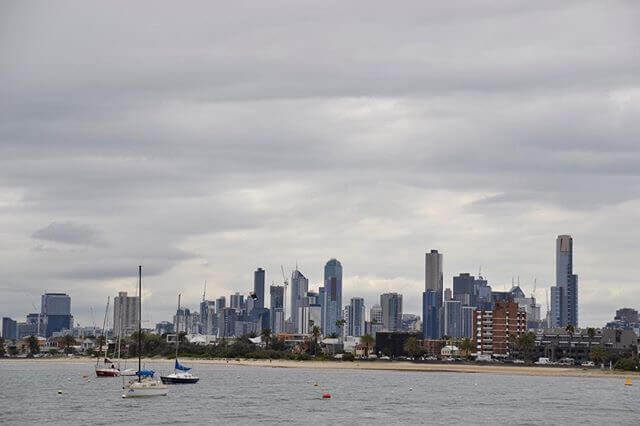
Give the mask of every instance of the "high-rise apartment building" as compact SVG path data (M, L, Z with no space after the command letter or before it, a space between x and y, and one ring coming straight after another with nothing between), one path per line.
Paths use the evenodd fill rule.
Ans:
M255 310L256 308L260 309L264 308L265 304L265 272L263 268L258 268L254 273L254 288L253 293L255 296L253 307Z
M371 323L383 324L382 323L383 314L382 311L382 307L378 304L374 304L370 310L370 316L369 318Z
M461 310L462 320L462 333L461 337L473 339L474 316L476 308L472 306L462 306Z
M442 316L443 296L443 255L436 250L432 250L425 254L425 292L423 295L423 334L430 339L439 339L442 332L440 318ZM429 305L424 304L428 298ZM434 336L432 331L436 331Z
M570 325L578 328L578 276L573 273L573 238L569 235L559 235L556 240L556 285L550 288L551 298L551 327L563 327Z
M348 307L348 320L349 318L348 326L348 330L347 335L357 337L364 335L365 317L365 308L364 299L359 297L355 297L350 299L350 304Z
M297 269L292 272L291 279L290 307L291 315L291 320L296 327L296 331L301 332L301 331L297 329L298 321L297 314L298 316L298 309L301 305L301 301L306 295L309 290L309 280ZM316 325L321 326L321 323Z
M380 296L380 303L382 310L382 317L383 327L385 331L393 332L401 330L402 321L402 295L397 293L385 293Z
M139 299L135 296L128 296L128 292L119 292L117 296L114 298L113 325L113 333L114 337L122 336L125 337L130 335L137 330L138 326L139 310Z
M510 351L510 339L512 335L516 338L527 332L527 324L526 313L518 308L518 304L511 300L505 301L497 301L493 310L487 310L477 309L475 313L474 328L474 341L477 354L500 355L508 355Z
M326 264L324 270L324 298L323 309L324 313L323 318L324 323L323 328L324 335L328 336L333 334L340 335L340 330L336 321L342 320L342 277L343 273L341 263L335 259L331 259Z
M215 315L215 300L203 300L200 304L200 310L201 332L209 335L214 334L213 328Z

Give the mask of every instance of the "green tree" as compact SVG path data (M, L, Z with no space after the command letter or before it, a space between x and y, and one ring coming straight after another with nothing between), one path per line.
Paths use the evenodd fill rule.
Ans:
M409 356L415 360L420 356L422 352L422 348L421 343L416 337L409 337L405 343L403 348L405 352L409 354Z
M531 354L535 347L536 335L534 332L528 332L519 336L516 340L516 347L525 360L530 360Z
M40 350L39 348L38 339L33 335L32 335L27 338L27 342L29 347L29 354L32 355L38 354Z
M263 340L265 344L265 348L268 349L270 346L272 335L272 333L270 329L266 328L267 329L263 329L261 333L262 339Z
M472 340L468 338L463 338L460 342L459 348L461 352L462 355L466 357L470 357L470 355L474 347Z
M0 358L1 358L5 356L5 346L4 348L5 343L4 338L0 337Z
M343 328L346 323L347 322L343 319L339 319L341 320L336 320L336 328L337 326L340 330L339 337L340 337L344 334L343 332Z
M595 338L596 332L595 328L591 327L587 328L587 334L589 338L589 342L588 347L589 352L591 352L592 339L593 340Z
M603 347L599 345L592 348L590 356L593 361L598 364L601 364L609 360L610 356L610 353Z
M17 356L19 352L17 347L16 345L12 345L8 347L8 352L10 356Z
M63 336L62 341L65 353L71 353L71 347L75 345L77 343L76 342L73 336L69 334L67 334Z
M317 355L318 341L319 338L321 334L321 329L317 326L313 326L312 331L311 329L311 334L313 338L314 343L313 348L313 355Z
M366 334L361 337L361 342L365 347L365 357L368 357L369 353L374 346L375 344L375 338L368 334Z

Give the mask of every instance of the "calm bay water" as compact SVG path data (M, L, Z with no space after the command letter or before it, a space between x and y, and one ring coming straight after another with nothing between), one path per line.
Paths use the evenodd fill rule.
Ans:
M0 361L0 424L93 424L97 425L126 424L246 424L255 423L328 424L332 423L371 424L610 424L640 424L640 381L631 387L623 386L623 379L509 376L480 374L325 370L248 367L229 365L194 365L194 372L202 378L197 385L171 386L169 396L141 400L121 398L122 378L95 378L92 364L66 362ZM172 368L170 363L158 363L147 366L159 370ZM331 400L321 400L323 392L331 392ZM81 377L89 374L90 383Z

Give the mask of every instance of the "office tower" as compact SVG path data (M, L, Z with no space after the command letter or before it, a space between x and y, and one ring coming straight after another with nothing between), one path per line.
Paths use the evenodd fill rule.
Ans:
M448 288L444 290L444 299L445 301L454 299L453 298L452 291L450 288Z
M379 304L375 304L370 310L370 322L373 323L382 324L383 322L383 317L382 308Z
M13 340L17 338L17 321L14 320L8 317L3 317L2 322L2 335L3 339L8 340Z
M462 273L453 278L453 299L461 302L463 306L475 306L476 302L476 278L468 273Z
M551 313L552 327L564 327L571 325L577 328L578 324L578 276L573 273L573 241L571 236L567 235L559 235L556 240L556 285L551 288Z
M428 290L423 293L423 312L422 316L423 320L423 338L426 340L433 340L440 339L440 312L439 301L441 296L437 290Z
M401 330L404 331L415 331L420 329L417 327L420 320L420 316L412 314L404 314L402 315L401 324Z
M157 334L161 336L164 334L169 334L174 333L174 324L168 321L162 321L158 323L156 323L155 328Z
M204 334L210 335L214 334L214 321L216 309L215 308L215 300L203 300L200 304L200 310L201 332Z
M250 314L250 318L253 323L255 323L255 333L259 334L266 329L271 329L271 319L270 310L267 308L260 308L254 307Z
M435 335L429 331L428 333L430 339L439 339L442 332L440 319L442 315L443 297L443 255L436 250L432 250L425 254L425 292L429 294L430 305L424 306L425 295L423 293L423 334L427 330L434 330L435 325L430 322L437 322L439 328ZM435 294L429 293L432 290ZM425 313L429 313L428 317Z
M52 333L65 329L69 330L72 328L73 320L71 313L71 299L66 293L45 293L41 298L41 313L45 326L45 337L50 337Z
M449 337L456 338L462 337L462 306L460 301L454 300L444 300L444 334Z
M230 307L235 309L238 311L242 311L245 307L244 295L243 295L238 292L234 294L230 295Z
M128 296L128 292L119 292L117 296L114 299L113 336L116 337L121 336L125 337L130 335L137 330L138 326L139 308L139 299L135 296Z
M624 322L630 324L635 324L640 322L640 318L637 310L630 308L622 308L617 310L616 311L614 321L619 321Z
M187 334L191 333L191 327L192 323L190 310L188 308L184 308L180 307L182 308L176 310L176 313L173 318L174 329L176 333L183 333L183 332Z
M218 311L218 338L228 338L236 336L236 327L237 313L234 308L228 308L224 307Z
M383 327L385 331L393 332L401 330L402 308L402 295L397 293L385 293L380 296L380 303L382 310L382 317Z
M509 345L510 339L517 339L526 332L527 321L525 312L520 310L517 304L511 300L505 301L498 301L492 311L477 309L475 313L474 328L473 336L477 354L497 355L505 355L509 354Z
M291 318L296 327L296 331L302 332L297 330L298 320L297 316L298 314L298 309L301 305L301 301L305 296L309 290L308 287L308 279L297 269L292 272L291 278L290 301ZM320 326L322 324L316 324Z
M461 337L466 338L473 338L473 325L474 315L476 308L472 306L462 306L461 310L462 320L462 329L461 333L462 333Z
M350 320L350 305L346 305L343 309L342 314L342 320L344 321L340 327L338 327L340 334L344 340L346 338L349 332L349 328L348 328Z
M348 325L348 335L350 336L359 337L364 335L365 311L364 299L359 297L355 297L350 299L350 304L348 307L349 312L348 313L349 320Z
M334 335L339 335L339 330L337 322L342 319L342 267L339 261L335 259L331 259L326 264L324 270L324 298L323 311L324 309L323 327L324 335L329 336Z
M254 309L260 309L264 308L265 303L265 272L263 268L258 268L254 273L254 287L253 292L256 297L253 305Z
M284 286L276 286L272 285L270 288L270 299L271 321L270 330L271 328L272 333L279 333L284 331L284 310L283 312L284 304Z
M325 290L324 286L319 286L318 291L318 303L320 306L320 314L321 320L319 324L317 324L320 328L324 335L324 325L325 319L324 314L325 316L325 310L324 306L326 297L325 296Z

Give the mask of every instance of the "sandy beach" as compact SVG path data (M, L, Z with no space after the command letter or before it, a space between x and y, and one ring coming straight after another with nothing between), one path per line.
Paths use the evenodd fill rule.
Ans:
M443 372L512 375L561 377L610 378L640 377L640 372L631 372L602 370L595 368L578 368L556 367L509 365L493 365L442 363L415 363L403 361L373 361L355 361L351 362L329 361L262 360L248 359L195 359L185 358L184 362L190 364L232 365L271 368L333 369L338 370L372 370L426 372L434 373ZM81 357L67 358L13 359L7 358L0 360L0 362L76 363L84 363L91 364L95 363L95 358ZM168 359L149 358L142 361L147 364L174 362ZM128 364L136 361L129 359Z

